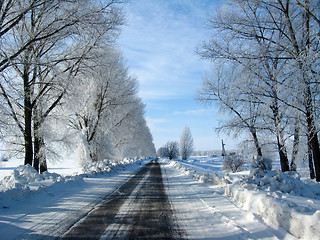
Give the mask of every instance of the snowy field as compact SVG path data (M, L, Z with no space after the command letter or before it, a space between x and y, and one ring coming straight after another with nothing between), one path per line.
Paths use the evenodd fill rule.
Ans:
M223 159L217 156L211 157L193 157L186 161L162 159L161 164L167 193L177 213L177 220L190 239L320 239L320 229L317 225L320 220L320 185L313 181L302 178L297 174L291 173L284 174L277 170L278 166L274 166L275 170L269 171L262 175L253 175L247 165L245 171L236 173L229 173L222 169ZM125 160L115 163L104 161L81 168L72 162L68 163L58 163L49 167L49 173L40 175L29 166L23 166L15 167L13 162L4 162L0 170L0 233L1 239L39 239L59 236L74 222L93 208L105 195L110 193L119 186L144 164L150 160Z

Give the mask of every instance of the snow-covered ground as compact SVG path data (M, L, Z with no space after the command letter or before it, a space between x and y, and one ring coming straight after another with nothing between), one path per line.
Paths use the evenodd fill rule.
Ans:
M186 232L186 236L190 239L223 239L227 240L240 239L296 239L283 230L275 229L265 225L255 217L253 213L243 210L235 205L228 197L224 195L224 187L201 182L191 178L176 168L176 163L172 162L170 163L165 161L162 166L164 175L166 180L167 192L177 214L177 220Z
M200 190L201 201L207 202L207 209L203 211L218 213L226 220L222 225L229 226L231 222L236 223L234 227L244 228L240 231L248 230L256 224L250 224L250 218L245 217L241 224L237 216L245 214L230 209L233 207L224 197L226 197L239 207L246 211L246 216L255 216L273 229L276 236L280 238L290 239L294 237L305 239L320 239L320 228L317 227L320 219L320 184L310 180L301 180L299 174L293 173L283 173L277 170L268 171L262 175L254 174L247 171L236 173L229 173L221 169L223 160L221 157L193 157L186 161L177 160L173 161L165 160L168 171L173 171L172 167L179 171L168 175L176 174L179 179L175 181L187 183L181 174L202 183L203 190ZM195 199L199 194L199 184L193 188ZM205 228L196 233L192 228L192 235L205 234ZM252 238L270 238L261 234ZM201 230L200 220L193 219L194 223L198 223ZM244 236L240 234L240 239L246 239L246 232ZM183 189L181 193L189 190ZM192 198L189 203L193 203ZM221 235L223 238L228 236ZM231 215L231 220L228 214Z
M107 195L117 188L148 160L125 160L117 163L111 163L108 161L102 161L96 164L87 165L84 169L71 167L76 165L66 165L65 162L63 168L56 166L50 169L56 171L41 176L30 166L9 167L11 172L8 176L2 177L0 181L0 239L50 239L61 236L74 222L83 216L89 211ZM75 173L68 177L67 172ZM7 171L4 166L2 171ZM58 174L57 172L63 173L63 175Z
M320 185L313 181L305 179L301 180L298 174L284 174L276 170L266 172L262 174L254 174L248 170L237 173L229 173L222 169L222 157L193 157L187 161L162 159L161 164L167 193L177 215L177 221L190 239L320 239L320 230L317 226L320 219ZM115 163L104 161L81 168L72 162L49 166L49 173L39 175L29 166L14 167L14 163L4 162L0 170L0 239L32 239L53 238L59 236L67 230L70 225L89 211L107 195L117 188L148 160L126 160Z

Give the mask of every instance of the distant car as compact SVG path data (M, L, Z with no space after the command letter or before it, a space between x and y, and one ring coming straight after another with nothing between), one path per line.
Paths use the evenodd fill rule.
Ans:
M4 162L8 162L8 159L6 158L2 158L1 161Z

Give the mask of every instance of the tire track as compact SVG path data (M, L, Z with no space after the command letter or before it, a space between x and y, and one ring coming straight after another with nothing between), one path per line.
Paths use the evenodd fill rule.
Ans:
M165 192L160 165L157 161L154 165L150 166L150 175L148 179L142 186L136 197L136 201L140 203L140 207L138 212L134 218L132 227L128 236L128 239L181 239L181 232L175 222L174 215L171 205Z
M61 239L66 240L70 240L83 239L92 240L99 239L104 232L108 225L112 224L120 208L126 200L131 194L143 178L148 171L151 163L149 163L138 171L135 175L117 189L100 204L95 208L91 211L83 218L75 224L66 232Z
M182 233L175 221L174 214L171 205L165 192L160 165L157 160L154 160L142 168L130 179L116 190L84 218L75 224L61 239L65 240L86 239L90 240L97 239L175 239L182 239Z

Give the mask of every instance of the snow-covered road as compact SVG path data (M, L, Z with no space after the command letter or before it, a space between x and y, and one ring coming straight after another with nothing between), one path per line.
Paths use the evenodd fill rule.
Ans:
M21 200L17 201L11 201L6 204L6 207L0 208L0 239L6 240L17 239L54 239L60 236L68 230L73 224L84 216L96 206L107 195L109 195L132 175L135 170L141 167L139 163L127 167L126 170L115 173L103 175L99 175L81 179L76 181L56 183Z
M135 163L116 173L93 176L66 183L57 183L18 201L12 201L4 208L0 209L0 239L55 239L63 237L73 239L88 239L82 234L72 236L70 228L84 223L90 214L103 205L113 199L123 198L107 224L102 227L100 233L92 239L147 239L153 239L149 236L155 236L155 239L272 239L297 239L282 229L275 229L265 225L261 219L253 214L238 207L229 198L224 195L224 185L212 185L198 182L179 171L173 162L160 160L161 171L158 163L153 163L147 168ZM135 179L131 189L126 185L131 179ZM125 186L127 193L120 187ZM111 206L106 204L105 209Z
M83 219L77 223L63 236L62 240L81 239L150 239L174 239L181 238L174 223L173 214L172 210L164 189L160 166L156 160L151 162L142 168L131 178L109 196Z
M175 210L180 227L184 229L188 239L231 239L297 239L281 229L274 229L266 225L252 214L238 207L228 198L224 196L224 189L220 186L216 186L198 182L185 175L176 169L173 164L163 160L161 165L167 194Z

